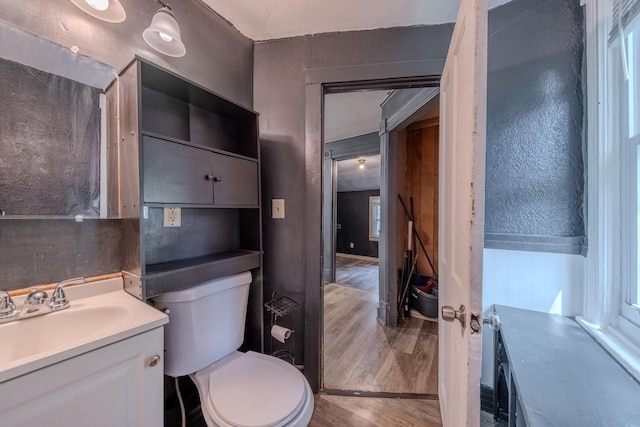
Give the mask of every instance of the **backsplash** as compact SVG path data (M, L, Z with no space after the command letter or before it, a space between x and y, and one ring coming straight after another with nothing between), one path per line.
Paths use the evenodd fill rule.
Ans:
M120 221L115 219L87 220L78 223L70 219L0 219L0 290L12 290L49 283L80 276L97 276L121 271L121 238Z

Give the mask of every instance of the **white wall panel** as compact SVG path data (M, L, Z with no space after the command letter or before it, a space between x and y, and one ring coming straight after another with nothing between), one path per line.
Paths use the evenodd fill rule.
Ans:
M574 255L493 249L484 249L483 278L483 311L485 315L491 310L493 303L537 311L573 316L580 315L582 310L585 258L579 255ZM482 384L493 385L493 331L487 327L483 331L483 353Z

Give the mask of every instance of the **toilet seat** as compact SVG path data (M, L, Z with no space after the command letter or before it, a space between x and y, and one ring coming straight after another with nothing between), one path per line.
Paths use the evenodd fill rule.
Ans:
M313 396L306 379L295 367L277 358L253 352L246 353L235 353L196 373L194 377L201 399L203 413L210 424L222 426L249 427L269 427L293 425L307 425L313 409Z

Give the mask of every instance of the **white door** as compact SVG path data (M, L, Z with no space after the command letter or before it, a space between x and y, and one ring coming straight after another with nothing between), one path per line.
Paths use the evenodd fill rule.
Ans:
M479 426L480 409L479 391L481 366L481 335L471 328L479 329L478 323L471 325L471 314L481 319L482 307L482 273L484 230L484 186L485 164L487 26L487 0L462 0L447 57L441 81L440 151L439 258L439 305L441 316L439 323L439 396L443 427ZM459 314L465 321L464 329L459 319L444 322L442 308L449 307L457 311L462 305L466 308L464 315Z

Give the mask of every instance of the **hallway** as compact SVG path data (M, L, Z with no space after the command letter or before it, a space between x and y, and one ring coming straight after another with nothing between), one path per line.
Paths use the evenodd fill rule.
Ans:
M331 390L352 390L389 393L410 393L433 396L437 395L437 324L417 318L409 318L396 328L380 326L376 318L378 301L377 284L377 264L373 262L337 257L336 283L324 285L324 388Z

